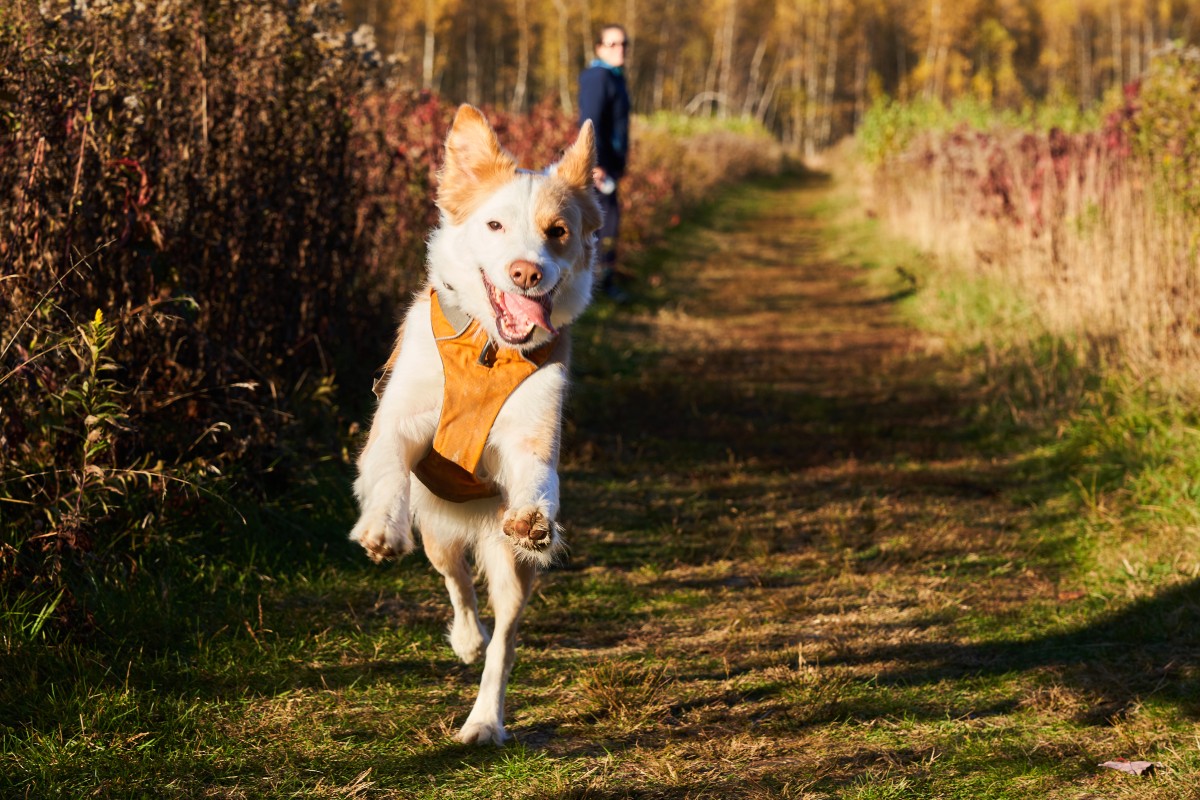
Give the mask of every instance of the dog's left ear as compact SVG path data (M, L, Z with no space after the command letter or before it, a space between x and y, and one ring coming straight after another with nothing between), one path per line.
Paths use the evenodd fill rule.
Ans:
M596 164L596 154L594 128L591 120L586 120L583 125L575 142L566 152L555 168L554 175L574 189L587 190L593 185L592 172Z

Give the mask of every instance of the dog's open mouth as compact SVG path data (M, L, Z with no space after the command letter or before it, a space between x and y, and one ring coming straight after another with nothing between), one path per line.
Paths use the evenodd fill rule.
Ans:
M549 320L553 303L549 294L533 297L503 291L494 286L488 279L486 275L481 272L496 319L498 335L508 344L519 345L529 341L538 326L555 336L558 332Z

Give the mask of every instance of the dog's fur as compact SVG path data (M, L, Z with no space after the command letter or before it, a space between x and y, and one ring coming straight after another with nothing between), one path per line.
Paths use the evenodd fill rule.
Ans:
M447 139L437 198L442 220L429 239L428 282L407 313L386 370L378 407L361 458L355 488L362 513L351 534L376 562L412 551L416 528L430 562L443 574L454 610L448 638L455 653L467 664L486 654L479 697L456 739L465 743L502 743L509 737L504 726L505 687L513 664L517 626L539 568L549 565L564 546L556 519L559 510L558 451L569 347L566 328L589 304L593 284L594 234L601 224L601 212L591 192L595 147L591 124L587 122L560 161L542 173L525 172L500 146L494 132L480 111L465 105L459 109ZM551 360L522 382L503 405L488 437L478 474L494 482L501 493L494 498L455 504L435 496L411 472L430 449L442 408L444 374L431 326L431 289L443 306L453 305L479 323L493 344L531 352L554 338L539 324L523 343L505 339L483 275L496 290L530 298L553 298L548 321L561 337ZM496 630L491 638L479 619L469 554L486 576ZM542 277L536 286L521 288L512 274L517 263L534 265Z

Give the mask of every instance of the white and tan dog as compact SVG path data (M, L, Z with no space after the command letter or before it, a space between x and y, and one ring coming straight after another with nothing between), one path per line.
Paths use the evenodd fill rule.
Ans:
M408 311L385 371L379 405L359 461L355 490L362 513L351 534L376 562L412 551L417 530L428 558L444 577L454 611L449 637L454 652L467 664L486 654L479 695L457 739L466 743L503 743L505 690L514 659L517 627L539 567L549 565L564 546L556 519L559 509L558 452L570 344L566 329L588 306L593 284L594 236L602 217L591 191L595 152L592 124L586 123L560 161L542 173L525 172L500 146L492 129L479 110L465 105L459 108L447 139L437 198L442 219L428 242L428 280ZM486 577L495 623L494 636L480 623L469 555Z

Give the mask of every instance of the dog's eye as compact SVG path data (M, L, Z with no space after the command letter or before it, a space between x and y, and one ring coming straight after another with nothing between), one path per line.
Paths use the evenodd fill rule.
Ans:
M503 229L503 225L498 221L492 220L487 223L490 230L495 231L499 231Z
M546 230L546 234L548 238L555 239L561 238L567 234L567 229L561 225L553 225Z

